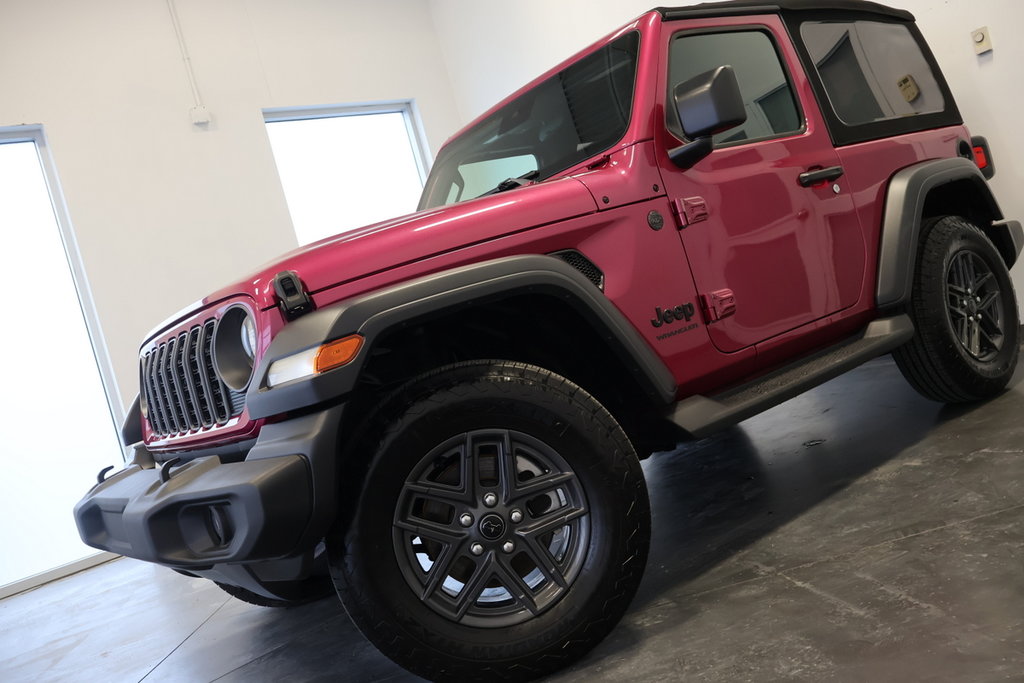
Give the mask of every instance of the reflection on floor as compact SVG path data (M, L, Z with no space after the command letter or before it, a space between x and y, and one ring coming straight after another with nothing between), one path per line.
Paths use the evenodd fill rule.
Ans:
M655 517L651 559L640 592L621 626L580 664L553 681L645 681L892 680L977 681L1019 679L1024 668L1024 484L1024 385L985 405L951 409L921 399L907 387L889 359L881 359L712 439L653 456L645 464ZM368 646L334 600L285 611L252 607L227 597L213 585L130 560L119 560L0 603L0 677L5 681L417 681Z

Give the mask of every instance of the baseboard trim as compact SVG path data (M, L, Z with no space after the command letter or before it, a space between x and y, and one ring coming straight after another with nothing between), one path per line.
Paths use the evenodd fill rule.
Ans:
M122 557L119 555L106 552L101 552L6 585L0 586L0 600L34 589L46 584Z

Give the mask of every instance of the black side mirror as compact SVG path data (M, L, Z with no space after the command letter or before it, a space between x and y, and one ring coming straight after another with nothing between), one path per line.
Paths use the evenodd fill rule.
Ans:
M683 132L692 142L670 150L669 157L679 168L689 169L713 150L712 136L738 126L746 121L747 115L733 67L726 65L699 75L676 86L674 90L674 101Z

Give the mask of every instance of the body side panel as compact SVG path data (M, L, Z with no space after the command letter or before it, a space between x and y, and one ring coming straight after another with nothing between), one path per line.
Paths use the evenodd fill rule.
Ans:
M785 65L805 121L805 130L789 136L724 146L684 173L673 167L665 151L682 142L668 132L663 118L667 105L667 92L659 92L662 123L658 137L659 159L670 200L699 195L708 201L709 220L685 228L682 235L696 284L701 293L728 288L736 293L737 315L712 324L711 332L717 346L726 353L750 347L860 303L867 254L864 235L849 191L833 192L832 186L801 188L797 177L808 169L834 166L840 161L831 145L822 118L785 27L777 14L696 20L665 25L662 41L662 82L667 84L668 53L674 31L721 33L730 30L750 30L770 33Z

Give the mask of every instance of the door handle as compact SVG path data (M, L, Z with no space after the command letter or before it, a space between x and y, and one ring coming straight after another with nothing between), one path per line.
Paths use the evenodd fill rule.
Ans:
M831 167L814 170L810 170L799 175L799 182L802 187L810 187L814 186L838 179L844 174L844 169L840 166L835 166Z

